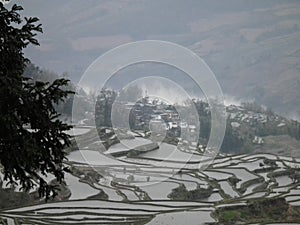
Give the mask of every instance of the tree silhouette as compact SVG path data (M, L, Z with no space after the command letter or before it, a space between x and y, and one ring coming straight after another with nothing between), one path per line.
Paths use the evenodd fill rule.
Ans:
M67 85L69 81L65 79L58 79L51 83L38 81L34 82L22 75L26 66L31 61L24 56L23 49L30 44L35 45L40 45L35 38L37 33L42 32L41 24L36 25L38 18L33 17L22 19L19 13L23 8L17 5L13 5L11 9L6 9L2 3L0 3L0 113L0 166L4 175L4 180L8 180L12 184L19 184L26 191L37 185L39 188L39 194L47 199L53 194L55 194L54 187L48 184L44 178L48 173L52 174L61 182L64 177L64 169L63 160L65 156L64 148L70 145L69 136L63 132L72 128L58 119L59 114L55 111L55 105L64 100L72 91L67 91L62 88Z

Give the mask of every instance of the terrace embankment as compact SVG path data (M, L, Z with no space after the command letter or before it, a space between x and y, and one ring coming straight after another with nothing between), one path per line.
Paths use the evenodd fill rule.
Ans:
M149 143L151 144L147 144L130 149L117 152L111 153L112 156L117 157L125 156L130 157L135 157L139 155L140 154L155 150L159 148L159 145L156 143Z

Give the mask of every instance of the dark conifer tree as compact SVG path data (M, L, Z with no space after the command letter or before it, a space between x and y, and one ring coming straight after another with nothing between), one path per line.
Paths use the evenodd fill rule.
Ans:
M22 75L26 66L30 61L24 55L23 51L29 44L36 45L40 45L35 38L36 34L42 32L41 24L35 25L39 20L35 17L26 18L22 19L19 13L23 8L17 5L13 5L11 9L8 9L0 2L0 167L4 175L4 179L13 184L18 182L25 191L33 187L36 182L38 184L41 197L46 196L48 199L54 192L54 187L47 184L42 175L53 174L60 182L64 177L64 169L63 160L65 156L64 148L70 144L69 136L63 132L72 128L58 119L59 114L55 111L55 105L64 100L70 93L62 88L70 82L65 79L57 79L52 83L37 81L39 82L32 82L27 78Z

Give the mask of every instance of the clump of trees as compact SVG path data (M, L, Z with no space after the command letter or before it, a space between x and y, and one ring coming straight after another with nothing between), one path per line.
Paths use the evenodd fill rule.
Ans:
M236 186L238 182L239 182L242 180L234 176L228 178L229 183L233 186Z
M95 116L96 126L100 128L101 127L112 127L111 117L112 111L112 106L117 96L117 92L116 91L104 88L105 89L100 90L100 92L97 97L95 109Z
M187 190L184 184L180 184L179 187L173 189L171 193L167 197L173 200L199 200L207 198L212 194L213 190L213 189L210 185L208 188L204 188L198 187L194 190Z
M299 221L299 212L287 203L284 198L276 198L272 199L264 198L266 199L253 200L249 200L245 206L239 206L241 205L236 206L226 207L217 209L215 214L218 218L219 222L223 224L251 223L261 223L266 224L278 222L292 222Z
M263 161L265 165L268 165L272 167L277 167L277 165L276 160L272 160L272 159L265 158Z
M300 172L299 168L290 168L291 174L288 176L292 179L293 183L299 183L300 181Z
M33 17L22 19L19 13L23 8L15 4L11 9L8 9L0 2L0 109L0 162L5 180L8 180L10 184L19 184L26 192L38 184L40 197L46 197L47 200L51 195L55 195L55 187L49 184L44 180L44 176L50 173L54 175L60 183L63 180L65 168L63 161L65 154L64 148L70 145L69 135L64 132L72 127L62 122L54 106L66 99L69 94L74 93L63 88L68 85L69 81L65 79L56 79L52 82L48 82L38 81L32 82L32 78L22 76L26 67L31 61L24 56L23 50L29 45L39 45L35 36L42 31L41 24L37 24L39 18Z
M99 128L102 127L114 127L117 123L118 127L123 127L127 122L128 118L125 118L127 109L126 103L131 102L135 103L138 98L139 100L142 96L142 90L138 86L134 86L127 89L123 89L119 92L111 89L105 88L101 89L96 98L95 115L96 126ZM131 111L129 114L129 123L130 127L135 128L135 123L136 119L134 113ZM112 115L114 118L116 124L112 124ZM113 103L115 105L115 111L112 112Z

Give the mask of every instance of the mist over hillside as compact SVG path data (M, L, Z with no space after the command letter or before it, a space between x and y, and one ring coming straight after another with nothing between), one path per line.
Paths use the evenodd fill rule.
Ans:
M88 0L82 1L75 0L69 1L46 1L28 0L22 2L25 15L35 15L40 18L45 33L39 36L41 46L29 48L26 53L35 64L61 73L67 71L74 83L78 81L87 67L99 56L108 50L121 44L139 40L150 39L162 40L174 42L189 48L202 57L214 72L225 94L236 99L250 99L271 108L284 115L296 118L300 117L299 99L300 93L300 2L293 0L255 0L251 1L243 0L228 0L224 1L198 0L182 1L178 0L150 1L143 0L109 1ZM173 77L173 69L165 69L163 73ZM189 80L185 77L180 77L180 82L189 85ZM129 79L119 76L120 83ZM154 69L155 73L160 70Z

